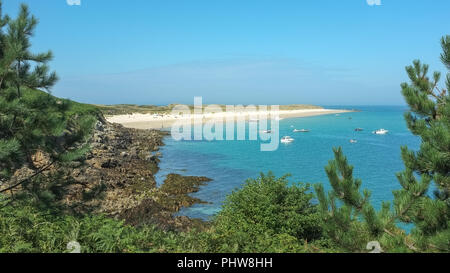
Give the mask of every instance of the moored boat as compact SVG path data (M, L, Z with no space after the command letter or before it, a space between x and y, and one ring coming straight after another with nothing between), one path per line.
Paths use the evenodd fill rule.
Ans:
M285 144L290 143L291 143L295 140L289 136L283 136L285 137L281 138L281 143L287 143Z
M372 133L379 135L384 135L388 133L390 131L383 129L379 129L375 131Z

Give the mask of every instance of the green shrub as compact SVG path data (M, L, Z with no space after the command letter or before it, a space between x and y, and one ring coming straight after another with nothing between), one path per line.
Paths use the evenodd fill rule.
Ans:
M242 189L235 191L227 197L222 210L216 217L210 231L208 245L209 251L218 252L298 252L305 251L306 242L314 241L322 238L321 218L317 211L316 206L312 204L313 195L310 191L309 185L299 184L290 184L286 176L276 179L272 173L266 175L262 174L258 179L249 179Z

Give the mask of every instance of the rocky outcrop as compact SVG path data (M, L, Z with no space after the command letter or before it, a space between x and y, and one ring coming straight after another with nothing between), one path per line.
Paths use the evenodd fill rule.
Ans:
M201 221L184 217L173 217L174 213L179 211L183 207L187 207L203 201L188 195L199 190L199 186L211 180L204 177L186 177L175 174L169 175L161 187L157 187L154 175L158 172L158 165L161 155L158 151L163 144L163 139L168 133L156 130L142 130L126 128L121 125L109 123L100 116L87 143L90 147L89 152L85 154L83 160L70 162L69 164L54 164L45 152L38 151L31 157L32 167L26 166L17 171L9 183L13 185L35 175L37 169L43 169L39 174L49 185L60 179L62 183L58 183L58 191L63 201L55 201L70 213L84 214L89 213L99 213L123 220L132 225L153 224L166 229L188 230L192 227L200 228L205 224ZM7 193L12 195L24 189L17 187Z
M52 165L42 174L49 180L61 179L65 180L63 206L72 212L80 214L91 213L99 213L108 215L112 217L125 220L129 224L137 226L144 224L153 224L165 229L187 230L193 227L200 228L205 225L203 221L181 217L173 217L174 213L179 211L183 207L187 207L203 201L188 195L199 190L199 186L211 180L204 177L186 177L175 174L169 175L161 187L157 187L154 175L158 172L158 165L161 155L158 151L163 144L163 138L167 133L156 130L142 130L125 128L121 125L109 123L100 118L93 129L92 136L88 142L90 149L82 161L71 162L68 166L63 165L57 166ZM38 151L32 157L33 165L38 168L49 165L50 159L44 152ZM15 173L13 184L33 175L34 171L30 167L25 167ZM20 191L20 187L15 190Z
M98 121L95 127L93 135L90 141L91 148L86 157L84 162L79 166L73 166L70 176L75 180L74 185L69 188L69 193L68 204L82 200L83 196L87 192L97 189L103 188L98 197L84 204L92 207L96 207L96 211L110 215L117 216L123 209L127 209L138 204L135 198L130 198L134 191L132 189L137 184L143 185L150 189L155 188L156 184L154 179L154 175L158 169L158 158L153 157L150 161L147 156L156 151L159 150L159 146L163 145L162 139L164 135L158 131L150 131L127 129L119 125Z
M204 223L197 219L191 219L182 216L172 217L173 213L178 211L183 207L188 207L198 203L205 203L201 200L190 196L188 194L198 191L199 187L212 180L205 177L199 177L183 176L176 174L169 174L161 187L152 192L150 196L144 200L136 207L126 210L121 214L121 218L126 220L126 222L133 225L146 224L156 224L162 228L167 229L173 228L178 229L202 228Z
M182 208L203 202L187 194L198 191L199 186L211 180L204 177L185 177L174 174L169 175L163 185L158 189L154 176L158 170L159 156L158 149L163 145L163 138L167 133L156 130L142 130L125 128L120 125L100 121L96 124L91 143L91 148L83 165L73 169L71 177L78 182L69 190L73 193L67 201L69 204L81 200L86 193L102 188L104 190L98 190L98 198L94 198L88 205L94 208L96 213L103 213L119 219L123 219L131 225L154 224L166 229L186 229L203 226L201 221L190 219L186 217L174 217L173 214Z

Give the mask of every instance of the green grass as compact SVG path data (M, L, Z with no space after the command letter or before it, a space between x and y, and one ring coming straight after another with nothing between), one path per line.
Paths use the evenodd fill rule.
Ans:
M32 90L27 88L23 88L22 93L24 99L33 100L39 97L45 99L47 96L49 100L54 100L59 101L68 105L68 109L66 114L71 115L76 115L80 116L85 115L90 115L97 116L101 113L101 109L94 105L81 103L66 99L59 98L54 96L49 93L39 90L34 89Z
M94 105L105 115L123 115L136 113L147 114L158 114L169 113L177 104L171 104L167 106L145 105L121 104L116 105ZM295 104L290 105L280 105L280 110L290 110L313 109L322 109L323 107L311 105ZM192 111L194 105L187 105ZM225 105L219 105L225 112ZM209 105L203 105L204 110Z

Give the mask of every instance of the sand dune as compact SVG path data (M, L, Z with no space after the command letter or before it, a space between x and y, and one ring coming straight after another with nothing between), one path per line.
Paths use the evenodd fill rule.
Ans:
M299 110L281 110L277 112L266 111L250 112L230 112L189 115L157 114L142 114L138 113L127 115L123 115L107 116L106 118L109 122L121 124L125 127L129 128L144 129L157 129L170 128L176 121L193 122L193 119L200 120L204 123L210 120L215 119L213 120L222 119L224 123L228 119L235 119L256 120L265 116L268 120L271 117L283 119L287 118L304 117L352 112L352 110L319 109L318 109L303 109Z

